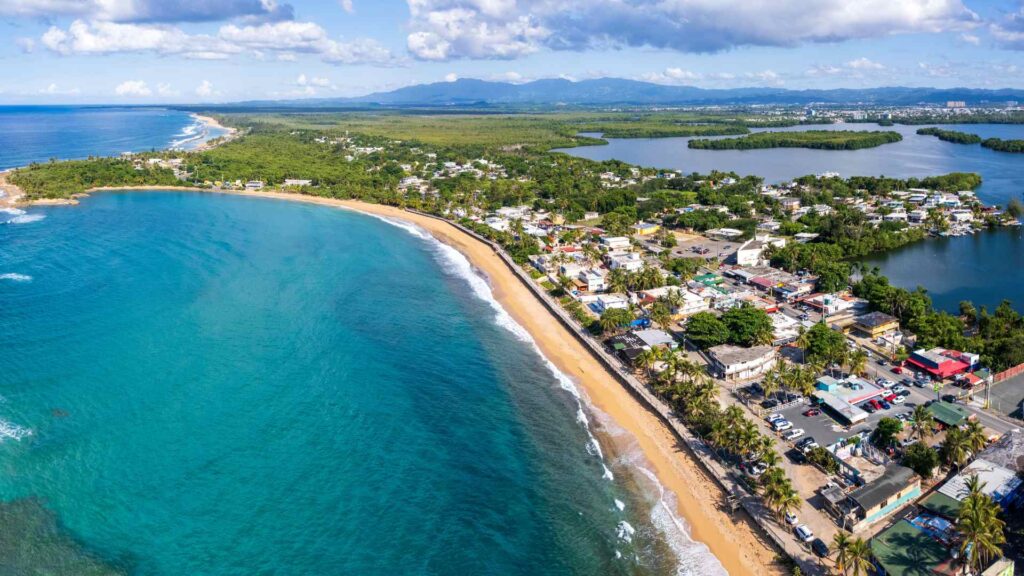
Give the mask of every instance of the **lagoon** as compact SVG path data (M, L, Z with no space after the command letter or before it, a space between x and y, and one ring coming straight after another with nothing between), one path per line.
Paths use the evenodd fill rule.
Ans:
M771 129L790 131L812 129L847 130L895 130L903 135L903 141L874 148L851 151L836 151L787 148L756 150L700 150L687 148L688 138L640 139L608 139L609 145L562 149L564 153L596 160L615 159L639 165L703 173L719 170L764 177L767 182L783 182L803 175L836 172L845 177L857 175L882 175L901 178L937 175L957 171L980 173L984 182L977 190L978 197L986 203L1004 205L1012 198L1024 196L1024 155L996 152L977 145L962 145L942 141L932 136L916 135L917 126L880 127L876 124L856 123ZM1005 298L1024 307L1024 268L1021 264L1021 232L1017 230L983 231L971 237L929 240L866 260L879 268L897 285L911 289L919 285L927 287L937 307L955 312L961 299L969 299L992 308ZM1024 125L978 124L953 124L942 128L1007 139L1024 138Z

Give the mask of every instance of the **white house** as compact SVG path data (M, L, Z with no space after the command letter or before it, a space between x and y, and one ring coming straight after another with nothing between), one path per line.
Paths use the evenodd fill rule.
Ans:
M617 294L603 294L598 296L594 303L594 307L599 314L610 309L629 309L629 301L625 296Z
M606 236L601 238L601 244L603 245L612 251L629 249L631 245L630 239L628 237L614 236Z
M750 348L746 348L729 345L721 345L710 348L707 352L710 363L708 367L712 375L718 378L729 381L744 380L754 378L767 372L774 364L776 360L776 349L771 346L758 346Z
M640 255L634 252L626 253L609 256L609 267L613 270L622 269L628 272L634 272L640 270L643 266L644 262Z
M580 272L578 275L579 280L586 285L586 289L591 292L597 292L606 290L608 288L606 276L597 270L592 269L588 269Z
M485 219L484 222L485 224L495 230L505 232L509 231L510 227L510 222L506 219L492 216Z
M748 241L739 248L736 253L736 261L739 266L756 266L762 263L762 255L768 246L784 247L786 243L786 239L779 237L773 237L769 235L758 235L753 239Z

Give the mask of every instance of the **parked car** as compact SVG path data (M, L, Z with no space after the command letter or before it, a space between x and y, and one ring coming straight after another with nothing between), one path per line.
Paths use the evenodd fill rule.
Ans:
M799 440L796 444L796 448L801 448L806 445L815 442L815 438L809 436Z
M923 381L919 379L915 379L913 382L914 387L923 388L929 383L927 381Z
M796 525L798 522L798 518L795 514L791 512L787 512L785 515L785 522L790 525Z
M902 374L903 372L903 368L899 366L895 366L890 370L895 374Z
M829 547L823 540L819 538L815 538L811 544L811 547L814 553L821 557L828 557L830 553Z
M794 529L795 535L803 542L810 542L814 538L814 534L808 526L804 524L801 524Z
M820 446L815 440L803 446L800 450L805 454L805 455L814 449L820 447Z
M890 394L883 395L883 400L890 403L898 396L894 393L890 393Z
M887 365L887 361L883 358L879 358L877 361L877 364L881 366L885 366Z
M792 423L787 420L783 419L781 420L777 420L772 423L773 428L778 432L790 429L793 427Z
M941 400L945 402L954 403L957 401L957 397L954 395L950 394L946 394L941 396Z
M799 449L795 448L786 452L786 455L794 462L798 464L804 464L807 460L806 456Z
M803 412L803 416L807 417L811 417L820 415L821 414L821 410L817 408L812 408Z
M891 389L893 393L898 394L899 394L907 390L902 384L898 384Z
M889 401L893 404L898 405L904 403L906 397L903 395L895 395L895 397L891 400Z
M884 400L880 402L881 408L883 410L888 410L892 407L890 403Z
M870 402L866 402L859 406L859 407L866 412L870 414L874 413L876 410L875 406Z
M805 430L801 428L794 428L782 433L782 438L789 441L794 440L805 434Z
M768 399L760 403L760 406L765 409L770 409L779 406L779 401L772 399Z
M768 469L768 465L762 462L760 462L755 465L751 467L748 472L752 477L757 477L764 473Z
M879 384L884 388L889 389L893 388L896 384L893 380L883 379L881 383Z
M765 420L770 423L773 423L778 420L783 420L786 418L780 413L774 412L766 416Z

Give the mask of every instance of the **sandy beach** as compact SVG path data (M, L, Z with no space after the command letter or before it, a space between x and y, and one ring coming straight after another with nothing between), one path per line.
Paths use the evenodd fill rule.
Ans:
M691 538L706 545L731 575L756 575L780 573L775 567L776 551L765 542L755 524L743 513L731 518L723 509L724 493L703 470L695 459L658 417L643 406L565 328L519 280L489 246L446 222L393 207L355 201L279 192L216 191L193 188L137 187L99 188L89 191L166 190L191 190L301 202L342 208L413 223L464 254L478 271L486 276L496 299L532 336L546 357L580 385L592 407L606 416L630 435L662 485L676 496L678 515L686 520ZM617 444L616 439L603 435L609 451L614 454L625 447Z
M194 114L194 118L211 128L221 129L226 131L225 135L218 138L216 143L211 144L212 140L208 140L201 143L192 150L193 152L206 150L228 141L233 140L238 134L238 129L225 126L221 124L213 117Z

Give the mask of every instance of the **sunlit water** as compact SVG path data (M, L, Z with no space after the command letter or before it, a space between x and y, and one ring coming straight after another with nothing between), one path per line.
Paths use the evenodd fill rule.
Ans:
M602 425L576 398L574 384L551 367L491 298L486 284L460 255L414 231L336 209L258 199L171 192L98 194L78 206L28 210L46 218L0 227L0 418L6 427L0 445L0 572L13 573L154 575L487 574L721 574L721 567L705 547L692 542L642 468L642 460L611 424Z

